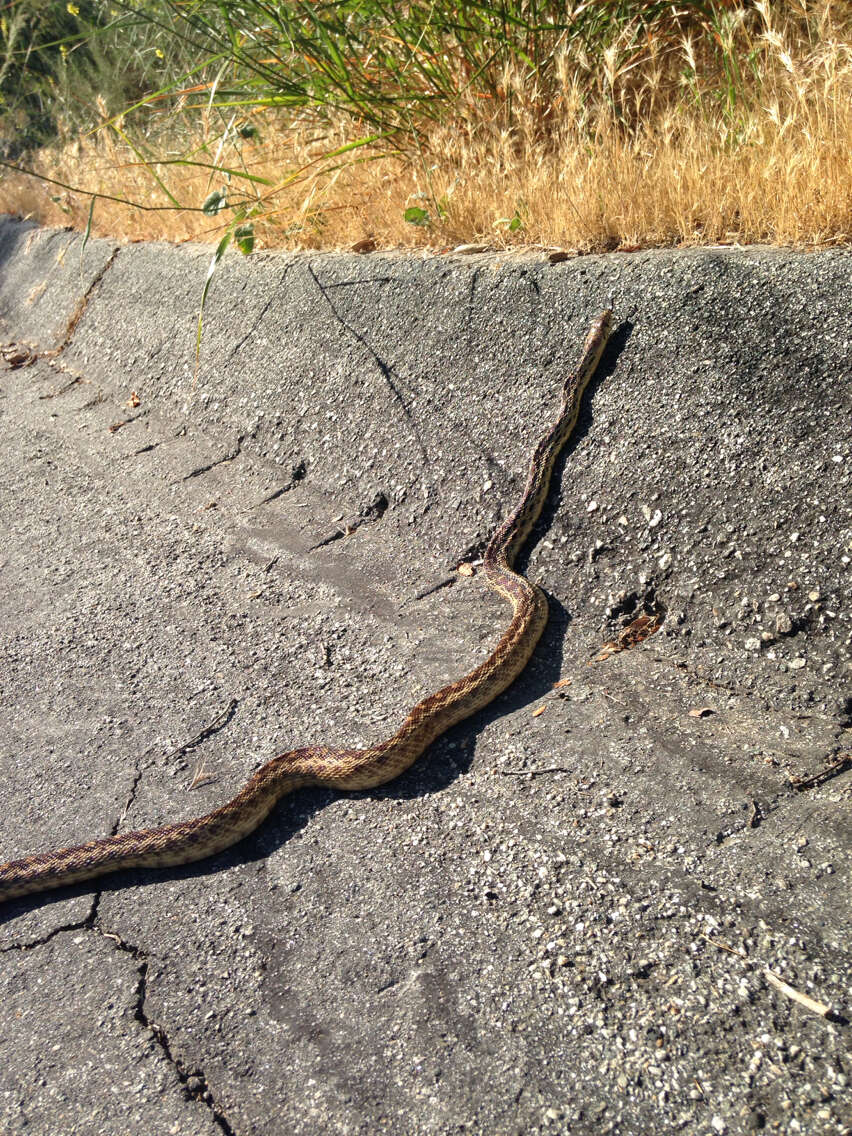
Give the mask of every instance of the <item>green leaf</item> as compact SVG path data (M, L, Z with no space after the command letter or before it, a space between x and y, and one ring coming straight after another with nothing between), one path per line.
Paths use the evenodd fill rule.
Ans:
M515 214L509 223L508 228L510 232L514 232L522 227L522 222L520 217L516 214Z
M223 187L212 192L205 200L202 206L202 212L206 215L211 216L215 216L227 206L227 188Z
M404 220L408 223L424 227L430 225L430 216L428 211L420 207L412 206L406 209L403 214Z
M197 329L196 342L196 377L198 370L203 323L203 314L211 281L218 264L225 252L233 237L233 230L229 228L218 244L208 269L202 293Z
M243 255L248 255L253 251L254 245L254 228L253 223L246 223L237 226L234 231L234 240Z
M93 195L91 199L86 228L80 250L80 271L82 276L83 266L83 257L86 246L90 238L91 234L96 197Z
M81 248L81 256L90 238L91 234L93 220L93 216L96 198L93 194L90 204L85 232Z

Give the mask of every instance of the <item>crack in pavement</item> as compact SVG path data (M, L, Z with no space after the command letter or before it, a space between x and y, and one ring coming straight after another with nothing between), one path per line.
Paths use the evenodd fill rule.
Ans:
M45 945L59 935L68 932L92 929L96 912L96 901L97 897L93 897L89 912L85 918L71 923L61 925L36 939L27 942L15 943L0 948L0 955L9 953L30 951Z
M44 357L56 359L69 345L79 322L82 317L95 290L115 260L120 250L120 246L115 246L108 258L92 279L86 291L80 299L67 323L63 339L57 347L43 353Z
M243 511L245 513L249 512L253 509L258 508L275 500L292 489L298 484L305 479L307 472L306 460L302 459L293 465L291 472L291 480L275 489Z
M138 976L135 993L133 1015L135 1020L150 1035L174 1070L186 1099L198 1100L210 1111L212 1121L225 1136L237 1136L236 1132L217 1103L203 1071L197 1068L187 1068L173 1051L167 1032L163 1026L149 1018L145 1008L148 990L149 959L147 953L137 946L128 942L120 934L108 930L93 920L90 930L113 943L116 950L129 955L135 961Z
M98 913L102 890L98 890L93 893L88 913L83 919L55 927L45 934L36 939L26 942L16 943L0 948L0 954L22 951L28 951L44 945L60 934L77 930L91 930L95 925ZM110 829L109 836L115 836L135 799L137 789L142 777L142 770L137 763L125 805Z
M346 520L334 530L310 547L307 551L311 553L355 532L362 525L366 522L374 522L381 519L389 507L388 497L383 492L377 492L370 504L363 507L357 515Z
M171 485L177 485L201 475L220 465L234 460L239 456L242 451L242 445L247 435L243 433L238 436L235 447L224 455L215 459L208 463L193 469L185 475L169 483Z
M59 388L38 396L39 400L47 400L59 397L79 384L83 382L82 376L76 374L66 384ZM57 365L56 369L64 373L63 369Z
M116 835L120 827L127 815L135 800L137 789L142 777L142 770L138 762L136 762L134 776L128 794L127 800L122 810L114 824L110 832L110 836Z
M279 279L277 287L272 292L268 300L262 307L249 328L232 349L226 360L226 366L230 364L245 344L257 331L262 321L276 299L278 292L283 286L296 260L287 263Z
M197 1068L188 1069L174 1053L167 1033L163 1026L149 1018L145 1008L148 989L149 958L146 952L103 926L98 917L101 898L104 894L102 888L93 894L88 913L83 919L52 928L49 932L32 941L12 944L0 949L0 954L30 951L45 945L65 932L87 931L111 942L115 949L129 955L135 962L138 976L133 1001L133 1017L145 1031L149 1033L166 1059L173 1068L186 1099L199 1100L209 1111L214 1123L224 1136L236 1136L235 1131L215 1099L203 1071ZM138 764L123 809L112 826L110 835L116 835L134 801L142 778L142 770Z
M316 274L311 264L307 263L307 270L314 282L319 293L323 298L339 323L371 356L399 408L425 464L429 463L428 452L408 403L399 388L397 375L393 367L383 359L368 341L364 334L344 319L328 295L326 287ZM374 283L368 280L358 283ZM382 278L381 283L385 283L387 278Z
M413 603L418 602L443 589L454 585L458 577L454 574L440 578L434 583L420 591L400 605L400 612L409 603Z
M174 1069L186 1098L200 1100L210 1111L214 1122L225 1136L235 1136L235 1132L216 1102L202 1070L194 1069L188 1070L174 1054L166 1031L162 1025L149 1019L145 1009L148 986L149 959L145 951L123 939L121 935L106 929L97 919L103 890L98 890L94 895L89 916L80 926L97 934L113 943L116 950L129 954L137 964L138 978L134 1002L134 1019L150 1034ZM138 764L124 807L112 828L111 835L116 834L134 802L144 772ZM217 728L220 719L176 752L180 752ZM234 699L225 712L228 722L237 703Z
M62 339L57 346L43 351L14 343L7 345L4 354L11 369L33 363L38 360L43 360L62 369L62 365L57 362L59 357L70 344L77 326L85 311L93 293L113 263L120 250L120 246L115 246L107 259L91 280L85 292L79 299L66 324ZM56 393L60 395L81 379L75 381ZM10 356L9 352L10 348L18 348L17 352ZM48 399L55 395L39 396Z

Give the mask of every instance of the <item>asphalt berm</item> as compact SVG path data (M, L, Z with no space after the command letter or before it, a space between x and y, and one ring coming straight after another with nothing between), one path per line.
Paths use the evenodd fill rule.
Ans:
M437 742L405 776L369 794L305 791L287 798L258 833L227 853L183 869L129 873L2 906L0 920L0 1132L12 1134L354 1134L847 1133L852 1131L849 861L852 728L849 591L852 349L849 252L722 248L579 257L551 264L545 252L435 256L298 254L226 259L211 284L197 372L194 336L210 248L109 244L8 219L0 223L0 340L7 345L0 381L2 698L0 860L208 812L233 794L255 767L280 751L317 741L361 746L387 735L414 701L473 667L499 638L507 611L474 568L486 538L518 497L533 443L552 416L590 321L612 294L617 326L522 566L551 596L551 621L528 669L506 695Z

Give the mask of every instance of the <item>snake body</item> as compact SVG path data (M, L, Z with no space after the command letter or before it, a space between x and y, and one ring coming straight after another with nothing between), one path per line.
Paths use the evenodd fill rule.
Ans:
M609 307L596 318L585 341L581 361L565 382L560 416L537 442L520 502L493 535L482 560L488 585L511 604L513 615L493 652L474 670L417 703L394 735L363 750L316 745L285 752L261 766L232 800L204 816L152 829L117 834L73 847L35 854L0 866L0 901L91 879L120 869L176 866L208 857L234 844L256 829L285 794L304 786L326 786L341 790L362 790L379 786L403 773L440 734L494 700L523 671L547 623L548 605L542 589L511 569L514 559L535 524L547 495L554 462L576 426L582 395L598 364L610 334L612 313Z

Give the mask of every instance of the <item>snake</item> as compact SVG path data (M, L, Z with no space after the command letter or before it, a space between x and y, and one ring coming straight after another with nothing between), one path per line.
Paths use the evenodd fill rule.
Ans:
M0 865L0 902L93 879L120 870L176 867L210 857L236 844L260 826L282 797L299 788L321 786L343 791L369 790L392 780L408 769L435 739L497 698L524 670L548 620L548 600L540 587L513 569L514 560L531 533L547 497L554 463L576 426L585 389L596 370L612 330L612 303L595 318L584 342L581 359L564 382L560 415L537 441L520 501L491 537L481 562L487 585L512 606L512 616L492 653L473 670L415 704L393 736L365 748L342 748L318 744L283 752L260 767L230 801L206 815L150 829L119 833L72 847L37 853Z

